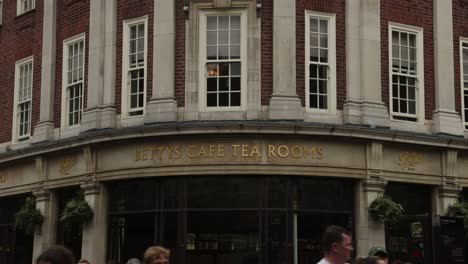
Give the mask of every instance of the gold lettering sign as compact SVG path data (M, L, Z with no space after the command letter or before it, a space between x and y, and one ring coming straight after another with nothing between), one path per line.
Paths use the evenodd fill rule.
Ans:
M0 184L2 184L6 183L7 179L7 173L3 171L0 171Z
M415 166L423 160L423 154L418 152L402 152L399 157L399 164L402 168L403 169L411 170L415 170Z
M60 160L59 166L59 170L60 174L64 175L68 175L70 171L70 170L75 164L75 158L73 157L67 157Z
M213 144L209 145L199 145L201 146L191 145L184 146L176 145L161 146L151 147L147 147L136 149L135 154L135 161L159 160L166 159L179 159L182 157L186 157L191 159L208 158L221 158L226 156L226 153L230 153L231 157L238 158L258 158L264 155L268 156L270 158L278 158L282 159L287 158L303 158L318 159L320 160L324 158L324 148L319 146L305 146L295 145L291 146L285 145L267 145L265 150L263 149L263 145L251 144L234 144L230 145L218 144Z

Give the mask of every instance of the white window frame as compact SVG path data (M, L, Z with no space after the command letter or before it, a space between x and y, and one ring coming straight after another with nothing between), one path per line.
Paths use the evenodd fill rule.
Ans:
M466 106L465 104L464 95L464 91L467 91L468 94L468 85L465 89L464 85L464 81L468 83L468 75L465 80L464 75L464 69L465 69L463 61L463 49L466 49L468 52L468 47L463 48L463 44L464 44L468 45L468 38L462 37L461 37L459 42L460 62L460 84L461 102L462 110L461 108L463 125L464 130L468 130L468 122L465 122L465 118L467 117L465 113L465 109L466 107L468 111L468 103ZM468 71L468 65L466 70ZM467 57L467 61L468 63L468 59Z
M21 15L22 14L30 11L35 9L35 0L17 0L17 15ZM25 9L23 5L25 3L30 3L31 5L31 7L27 9Z
M33 56L29 56L16 62L15 65L15 70L14 93L14 100L13 113L12 136L12 143L18 143L27 141L31 138L32 122L33 101L32 94L33 96L34 83L34 61ZM20 86L19 82L20 72L20 67L28 64L31 63L31 107L30 105L31 110L31 114L29 118L29 133L25 135L19 136L19 130L18 126L20 121L18 108L19 106L19 90Z
M2 25L3 13L3 2L5 1L1 0L0 1L0 25Z
M310 11L305 11L305 41L304 45L305 51L305 92L306 112L313 113L336 114L336 18L335 14ZM309 67L311 63L310 58L310 18L316 18L324 20L328 20L328 63L329 67L328 74L328 88L327 109L310 108L310 85L309 81L310 71Z
M144 16L136 18L123 21L123 40L122 51L122 77L121 106L121 114L122 118L140 118L144 116L146 112L147 98L147 78L149 74L147 66L148 62L148 16ZM130 107L129 94L130 90L129 77L128 79L129 69L129 47L130 31L130 27L137 24L142 24L140 23L144 23L144 39L145 37L144 46L144 67L143 65L144 73L144 90L143 107L141 107L142 115L134 115L136 116L129 115Z
M424 43L423 28L413 26L390 22L388 29L388 56L389 66L388 70L389 92L389 99L390 117L393 121L424 124L425 120L424 90ZM392 60L393 56L392 49L392 32L395 31L404 32L416 35L416 61L417 65L416 82L416 96L415 94L416 102L416 115L399 113L393 111L393 97L392 74L393 76L392 67ZM402 117L417 118L417 121L402 120L394 117L395 114Z
M247 24L247 9L240 9L236 10L223 11L213 10L200 10L199 16L200 20L199 29L199 100L199 112L212 112L235 111L245 111L247 108L247 67L248 69L247 60L247 33L248 29ZM207 91L206 87L207 83L207 72L206 65L211 62L206 59L206 40L207 16L217 15L221 16L226 15L240 15L240 52L241 74L240 90L241 96L241 102L240 106L219 107L207 107L207 102L206 97ZM219 60L213 62L219 62Z
M63 52L62 75L62 94L61 99L61 129L72 129L80 126L81 121L77 124L69 126L69 100L68 82L68 72L69 46L81 41L83 42L83 69L82 92L81 111L83 114L84 99L85 83L86 75L85 77L86 59L86 43L85 32L76 36L67 39L63 41Z

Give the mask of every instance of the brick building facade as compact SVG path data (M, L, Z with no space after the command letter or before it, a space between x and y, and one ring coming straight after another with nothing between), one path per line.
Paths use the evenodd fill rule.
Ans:
M321 258L320 234L328 224L341 224L352 231L356 255L365 255L372 246L385 246L392 259L401 258L418 263L442 263L435 246L437 221L459 197L464 198L463 188L468 186L468 160L466 140L468 123L468 1L459 0L62 0L0 0L0 181L0 263L29 263L51 244L63 244L92 263L125 263L129 257L139 257L148 245L161 244L171 249L171 263L314 263ZM398 225L391 227L369 217L368 207L382 192L403 205L406 211ZM67 203L81 191L94 212L91 222L66 230L59 219ZM14 216L28 196L34 196L44 219L32 235L15 228Z

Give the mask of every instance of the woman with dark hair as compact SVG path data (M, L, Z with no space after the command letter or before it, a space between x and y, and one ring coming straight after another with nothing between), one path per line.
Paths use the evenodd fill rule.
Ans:
M36 263L37 264L74 264L77 262L76 261L71 251L64 247L60 246L52 246L46 250L37 258Z

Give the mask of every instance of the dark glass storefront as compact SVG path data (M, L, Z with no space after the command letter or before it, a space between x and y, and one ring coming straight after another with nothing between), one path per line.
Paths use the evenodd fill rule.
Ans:
M0 198L0 264L9 264L13 263L18 264L28 264L32 263L33 235L27 235L19 230L15 230L15 215L24 203L26 198L25 196L11 196L13 197Z
M394 261L398 259L416 264L429 264L433 263L432 224L431 195L432 191L431 186L411 184L388 183L385 193L391 197L395 201L401 204L405 210L404 215L398 224L391 226L386 226L386 243L389 254L390 260Z
M79 259L81 258L82 236L82 226L78 224L73 224L69 227L66 228L61 221L57 220L57 244L62 245L70 249L73 253L76 258ZM58 219L59 219L63 212L68 202L73 199L80 190L80 187L69 188L61 189L57 190L58 210Z
M352 230L354 225L354 181L316 178L284 177L235 176L223 175L215 177L176 177L110 183L109 188L110 192L108 260L123 264L130 258L135 257L140 258L147 247L156 244L162 245L171 249L171 263L206 264L216 264L293 263L294 251L298 253L298 263L303 264L316 263L321 257L320 240L322 232L327 225L334 224L340 225ZM297 240L293 231L297 229Z

